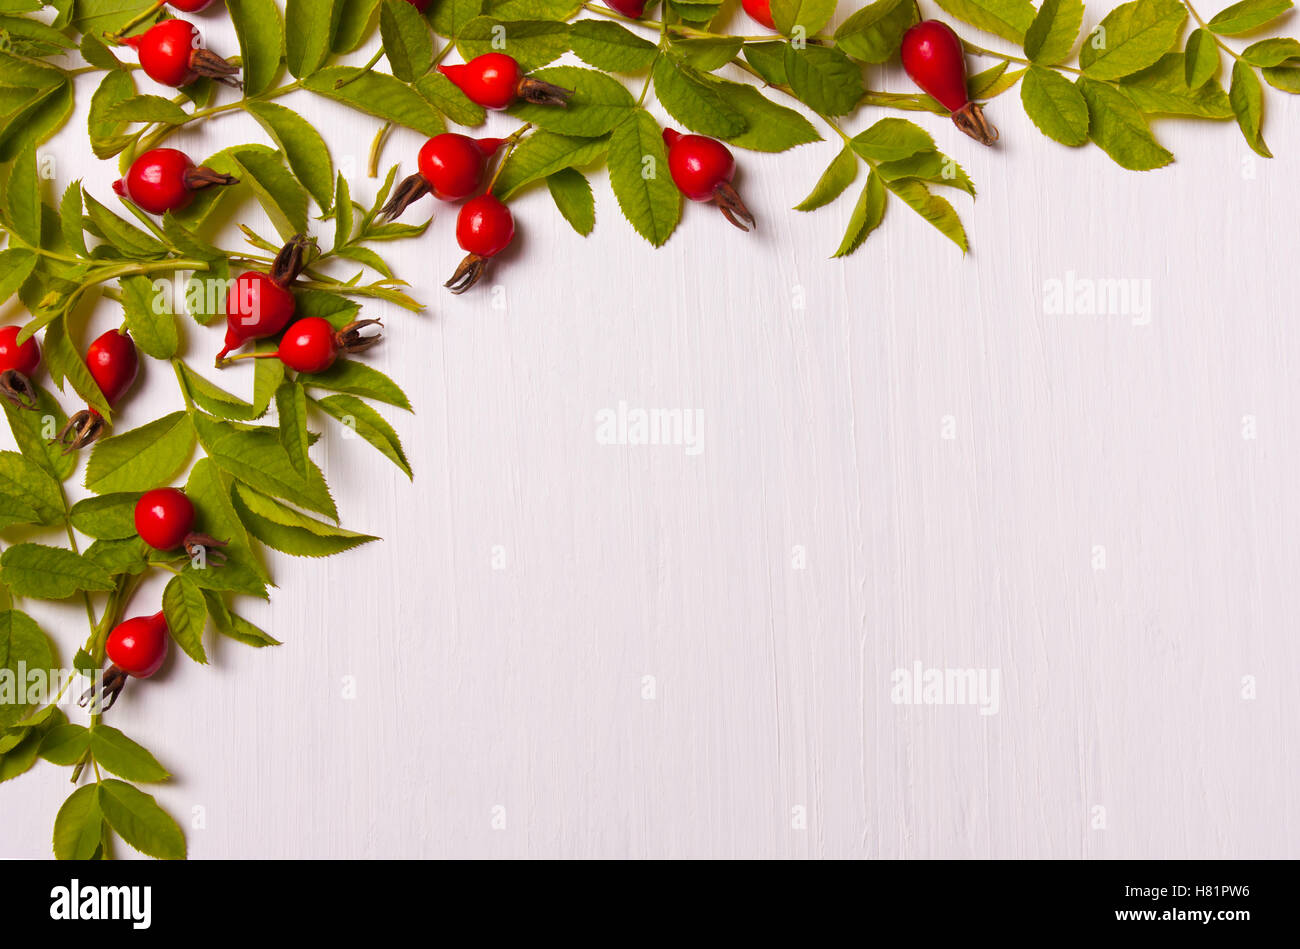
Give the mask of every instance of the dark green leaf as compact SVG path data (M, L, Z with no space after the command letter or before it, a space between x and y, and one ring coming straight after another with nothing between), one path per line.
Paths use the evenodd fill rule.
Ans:
M631 118L614 130L611 137L608 162L611 185L621 210L637 232L655 246L661 246L675 229L681 214L681 195L669 174L667 156L659 125L649 113L638 109Z
M186 851L184 836L174 820L160 808L154 798L126 783L115 779L106 779L98 785L98 804L110 827L132 847L144 854L159 859L185 859Z
M174 412L133 430L101 440L94 445L86 473L86 487L98 494L147 490L170 481L188 461L194 449L195 431L186 412Z
M588 236L594 228L595 221L594 198L590 184L581 173L571 168L566 168L552 174L547 178L548 189L559 211L579 235Z

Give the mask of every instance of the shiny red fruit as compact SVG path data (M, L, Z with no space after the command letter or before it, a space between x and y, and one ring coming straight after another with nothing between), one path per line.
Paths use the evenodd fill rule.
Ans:
M226 308L227 318L227 330L224 349L218 357L218 361L248 340L265 338L280 333L295 315L296 303L291 292L264 273L251 271L240 274L228 295Z
M114 189L145 211L155 214L178 210L190 203L193 193L186 182L187 174L196 170L194 163L181 151L169 148L158 148L146 152L135 159L124 178L114 183Z
M405 0L422 13L426 12L433 0Z
M437 68L472 101L490 110L504 110L516 101L523 73L515 59L503 53L494 52L480 55L464 64L441 65Z
M167 5L183 12L190 13L194 13L199 12L210 6L213 0L167 0Z
M111 662L128 675L138 678L146 678L154 674L161 666L167 654L169 631L163 612L147 617L137 617L123 621L110 632L106 641L106 653Z
M730 181L734 175L736 166L734 157L727 147L714 139L694 134L683 134L671 129L664 129L663 137L668 149L669 171L674 182L686 197L694 201L713 202L718 186Z
M441 200L453 201L466 197L479 189L487 160L503 143L502 139L476 139L453 133L445 133L430 138L420 150L418 158L419 171L434 195Z
M339 354L334 327L325 319L317 317L308 317L293 323L280 342L277 353L279 358L286 366L299 372L310 373L322 372L331 367Z
M966 81L966 66L961 41L955 32L942 21L928 20L915 24L904 35L901 45L901 58L905 70L918 86L952 112L957 112L969 103Z
M749 16L757 22L770 29L776 29L771 12L771 0L742 0L742 7Z
M117 330L110 330L93 341L88 348L85 361L94 380L102 392L107 403L112 406L122 397L136 379L139 365L136 347L128 334Z
M514 222L510 211L501 201L491 194L485 194L467 201L459 213L456 228L457 240L463 250L482 258L490 258L504 250L514 237Z
M147 545L157 550L166 551L180 547L192 530L195 518L195 510L193 504L183 491L175 488L157 488L144 493L136 504L134 511L134 522L137 532Z
M137 50L141 67L145 74L161 84L173 87L181 87L194 81L198 76L191 64L194 51L202 46L200 32L186 20L170 19L157 24L142 34L125 38L124 42Z
M29 377L35 373L40 361L40 348L34 336L20 345L15 341L22 327L12 325L0 327L0 372L15 371Z
M605 0L605 4L611 9L625 16L633 18L640 18L644 13L649 0Z

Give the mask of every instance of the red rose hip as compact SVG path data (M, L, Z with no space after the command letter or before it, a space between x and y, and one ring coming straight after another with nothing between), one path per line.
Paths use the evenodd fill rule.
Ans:
M238 183L238 179L214 171L206 167L196 167L185 153L172 148L157 148L143 153L132 163L125 177L114 183L115 191L149 213L158 214L181 209L189 204L195 191L212 186L226 186Z
M734 157L728 148L720 142L704 136L680 133L672 129L664 129L663 137L668 149L669 171L674 182L682 193L692 201L716 204L730 223L742 230L746 231L755 226L755 220L731 184L736 168Z
M136 380L139 365L138 356L134 343L126 331L110 330L93 341L86 351L85 362L93 379L110 407L115 405ZM66 452L82 448L101 437L107 426L102 416L94 408L88 407L71 416L55 440L63 444Z
M413 202L430 193L440 200L451 201L459 200L473 194L481 185L488 160L506 140L496 138L476 139L454 133L444 133L428 139L418 154L419 172L400 182L381 212L388 220L396 219Z
M184 492L176 488L166 487L146 491L137 502L134 511L134 523L138 534L149 547L159 551L168 551L183 547L190 557L197 557L201 552L216 563L224 563L224 553L208 552L206 548L224 546L225 542L217 540L207 535L193 532L196 514L193 504Z
M649 0L605 0L605 5L611 9L625 16L635 19L642 17Z
M747 15L757 22L769 29L776 29L771 11L771 0L742 0L742 6Z
M485 194L472 199L462 206L456 225L456 234L459 245L468 253L445 286L457 294L469 289L481 278L489 259L497 255L509 245L514 235L514 221L509 209L493 195Z
M99 715L113 706L125 685L127 677L146 679L156 673L164 661L168 650L169 630L163 611L150 616L135 617L122 621L110 632L105 642L105 652L111 664L104 674L99 699L92 705L92 712ZM91 688L81 697L80 704L85 707L95 696L96 688Z
M15 325L0 327L0 394L16 406L29 409L36 409L36 393L31 383L31 377L39 366L40 358L40 348L34 336L19 345L17 338L22 328Z
M124 38L122 42L138 51L141 69L150 77L161 84L178 88L205 77L238 87L240 83L233 78L239 70L214 53L203 47L201 34L191 23L178 19L169 19L158 24L141 34Z
M524 75L516 60L503 53L493 52L480 55L466 63L438 66L439 71L464 92L471 101L490 110L503 110L519 100L534 104L566 106L572 91Z
M257 354L261 356L275 355L288 367L298 372L309 373L323 372L332 366L340 353L354 353L364 351L379 342L379 335L364 335L359 331L366 326L382 325L379 320L370 319L352 322L337 332L327 320L317 317L309 317L297 321L288 328L275 354Z
M281 249L272 265L270 275L248 270L238 276L229 292L226 305L227 329L223 348L216 358L216 366L221 367L229 353L248 341L277 335L290 323L296 311L296 302L288 287L306 265L306 253L313 243L303 235L297 235Z
M954 31L943 22L928 19L914 25L904 34L901 45L902 63L907 73L918 86L951 112L954 123L966 134L982 144L991 146L998 138L998 131L985 119L981 106L971 101L967 89L965 60L961 40Z

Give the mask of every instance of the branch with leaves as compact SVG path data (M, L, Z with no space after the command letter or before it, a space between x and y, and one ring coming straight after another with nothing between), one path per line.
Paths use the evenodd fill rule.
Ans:
M150 29L176 30L165 3L77 0L19 1L0 15L0 302L17 301L30 317L0 331L0 389L14 400L4 407L18 450L0 453L0 531L22 533L0 556L0 782L45 761L70 768L76 788L54 818L57 857L109 857L115 836L148 855L179 858L187 849L179 826L136 784L166 780L167 770L142 746L105 722L106 703L91 689L89 725L69 722L61 707L71 684L52 694L16 697L4 691L17 669L56 669L56 644L20 606L23 599L82 600L90 629L72 665L86 679L109 667L114 697L131 674L112 661L113 641L129 611L154 613L179 651L202 664L208 630L255 647L279 644L238 612L248 599L268 597L268 551L315 557L341 553L375 538L342 527L323 473L310 456L313 418L341 423L411 476L401 444L381 409L411 409L397 384L361 359L340 355L368 348L359 300L422 309L376 248L426 231L392 219L427 194L464 202L456 233L468 254L448 285L466 290L515 231L507 203L527 189L546 187L562 217L585 237L596 225L590 173L603 167L622 214L649 244L663 246L681 222L683 196L716 203L738 228L755 222L731 183L735 149L776 154L832 136L842 146L795 211L811 212L836 202L866 173L834 256L853 254L899 201L966 251L967 233L942 188L976 195L975 183L920 122L947 134L946 116L984 145L997 138L981 109L1019 85L1022 108L1042 134L1069 148L1094 144L1123 168L1150 171L1174 160L1151 132L1153 119L1235 120L1251 149L1268 158L1263 132L1265 86L1300 93L1300 41L1266 34L1292 7L1291 0L1242 0L1206 19L1187 2L1131 0L1088 27L1083 0L935 0L941 12L989 38L958 40L946 26L925 27L949 48L960 84L931 87L905 55L902 60L922 89L869 87L870 68L897 60L925 18L916 0L875 0L837 20L837 0L755 0L744 7L762 23L733 36L721 0L662 0L656 19L634 0L445 0L225 0L239 52L187 48L172 90L136 54ZM177 133L239 112L255 118L267 141L224 147L179 174L187 192L155 214L142 209L123 185L120 215L75 180L47 195L37 148L68 122L76 95L90 93L86 138L96 159L116 159L124 176ZM450 195L421 172L398 181L392 168L370 207L357 206L319 131L292 108L295 98L316 95L373 120L369 173L374 178L391 129L410 128L432 139L485 124L488 108L502 108L519 122L507 139L453 137L471 175ZM331 363L320 371L295 371L271 332L255 342L241 395L211 381L186 360L178 318L203 326L236 318L232 292L248 274L288 295L293 316L312 323ZM114 403L134 377L136 350L176 379L176 409L131 431L112 431ZM178 550L150 548L135 519L143 494L178 483L193 509L194 538ZM131 370L109 387L78 345L91 307L105 297L122 311L108 344L131 353ZM51 388L85 401L73 446L86 445L85 498L72 503L66 487L78 463L56 436L69 420ZM675 169L671 149L688 138L662 126L654 107L694 136L695 157L713 163L714 178L696 194ZM459 64L495 53L520 72L501 89L470 96ZM242 229L247 247L225 249L213 235L251 199L267 213L276 235ZM167 580L160 604L136 604L139 582L160 570ZM310 235L315 222L332 222L331 241ZM965 56L993 62L967 78ZM28 378L40 363L48 370L50 389ZM346 63L369 47L364 66Z

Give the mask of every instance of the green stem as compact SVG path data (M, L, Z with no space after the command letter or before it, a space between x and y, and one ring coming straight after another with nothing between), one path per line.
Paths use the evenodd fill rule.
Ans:
M1202 30L1211 36L1217 46L1225 52L1229 54L1234 60L1240 60L1241 56L1225 44L1225 43L1219 36L1209 29L1206 22L1200 15L1188 0L1183 0L1183 4Z
M357 72L348 77L339 79L335 83L335 89L341 89L359 77L368 73L375 67L384 54L384 50L382 45L374 54L370 60Z
M142 153L156 147L177 131L195 122L202 121L217 115L246 108L250 102L270 101L302 88L302 81L295 81L273 89L254 97L246 97L236 101L195 111L188 116L184 122L173 125L162 125L135 147L135 152ZM147 126L142 132L149 131Z
M1027 66L1039 65L1028 59L983 48L967 41L963 41L963 46L966 51L976 55L1000 59L1010 63L1015 63ZM1065 65L1055 65L1057 66L1045 67L1071 72L1077 74L1082 74L1082 69Z
M128 21L114 33L104 35L109 39L115 42L120 42L120 38L128 33L132 28L154 16L166 5L166 0L156 0L156 2Z
M526 123L505 139L506 149L501 156L485 189L485 193L491 193L496 182L518 142L532 127L532 123Z

